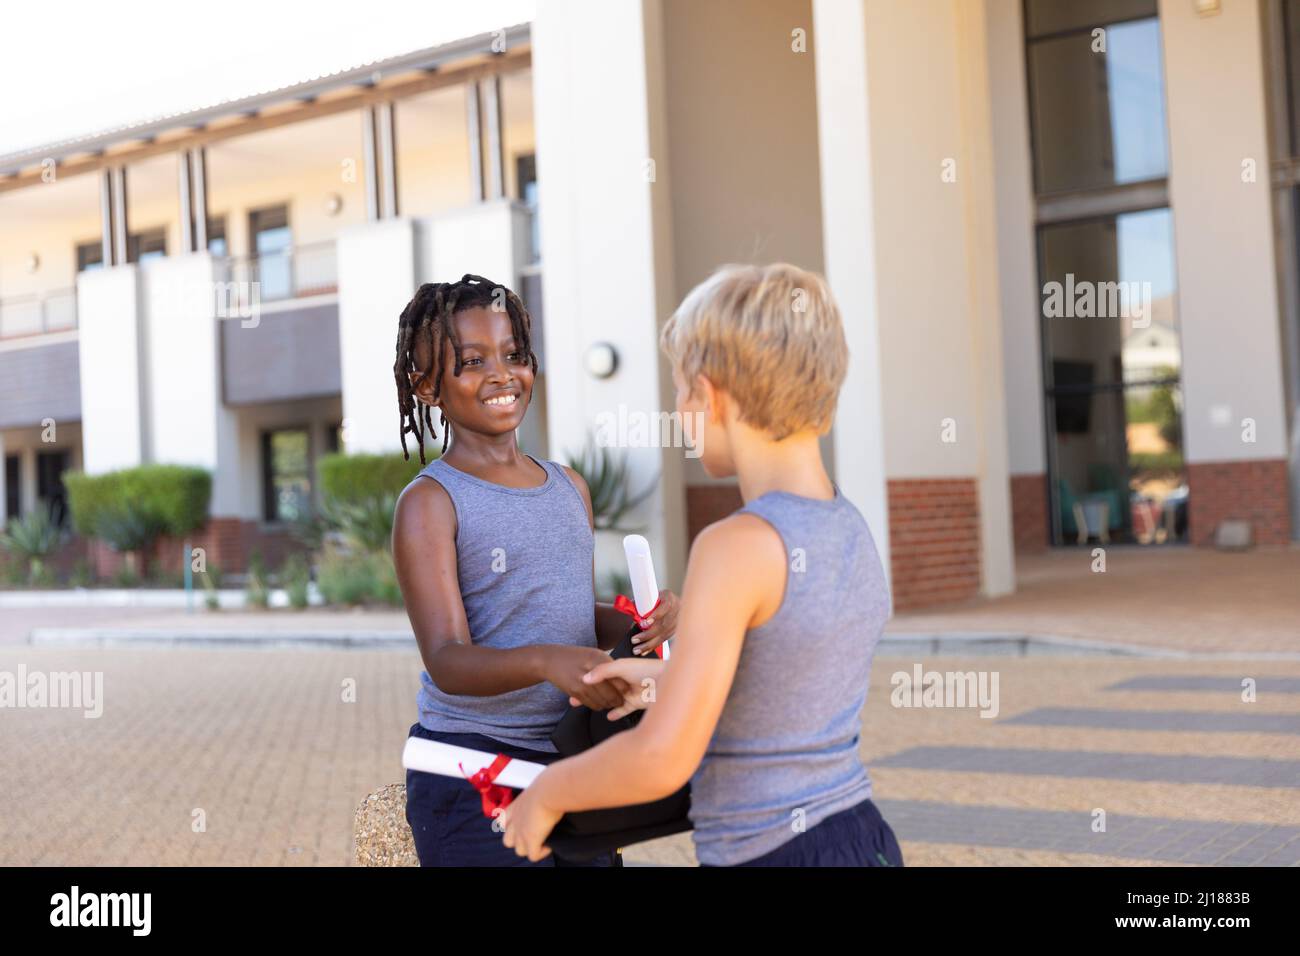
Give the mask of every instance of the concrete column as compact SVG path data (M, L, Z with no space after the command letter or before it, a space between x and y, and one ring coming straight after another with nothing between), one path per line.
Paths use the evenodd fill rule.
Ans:
M29 445L20 451L20 492L19 499L20 515L26 515L32 513L37 507L37 451L39 446Z
M992 107L992 63L986 0L954 2L960 106L960 142L966 169L963 190L970 327L974 345L972 357L975 371L976 401L974 406L977 434L982 592L989 597L1010 593L1015 589L1002 328L1003 295L998 256L999 239L998 200Z
M885 547L896 606L907 607L1012 589L1005 397L1002 378L1001 293L996 255L998 231L985 5L925 0L903 5L877 0L815 0L825 254L830 281L845 314L852 362L836 430L836 474L847 494L859 504Z
M194 222L191 198L191 182L189 152L182 149L177 154L179 212L179 230L181 241L180 253L184 254L194 251Z
M367 220L374 221L381 218L381 209L379 152L376 123L375 106L365 106L362 111L363 154L364 176L364 189L366 200Z
M139 319L138 269L132 265L83 272L78 275L79 367L82 397L82 436L85 472L95 474L141 464L145 460L146 416L143 344Z
M379 160L377 164L381 186L381 213L384 218L391 218L398 215L397 190L396 136L393 103L385 102L375 106L375 120L378 137Z
M1287 436L1273 234L1259 3L1223 3L1218 15L1198 17L1192 4L1161 0L1159 7L1163 42L1170 153L1169 192L1173 215L1183 370L1185 452L1190 474L1193 541L1205 541L1219 520L1236 517L1256 520L1256 536L1266 541L1285 537Z
M208 213L206 171L206 149L201 146L189 152L190 172L192 191L192 214L194 233L194 248L199 251L206 251L208 247L207 225L208 221ZM229 252L230 244L228 237L227 246Z
M0 527L4 526L8 520L16 516L7 513L7 469L5 465L6 460L5 439L4 433L0 430Z
M207 252L181 257L171 257L151 263L144 291L143 316L149 343L148 396L152 461L198 466L213 473L212 516L231 517L239 515L239 454L236 413L223 403L215 298L214 265ZM254 312L250 317L224 320L238 325L257 323L261 317Z
M398 317L416 290L415 237L412 222L404 219L391 219L357 225L342 231L338 239L339 317L343 419L349 453L380 453L400 450L400 431L393 369ZM414 455L410 435L406 443Z
M483 131L480 116L480 87L477 81L466 84L466 115L471 185L471 197L475 202L485 198L483 167Z
M883 393L881 377L879 281L876 262L877 233L872 219L873 189L864 3L856 1L814 0L813 9L817 41L816 58L824 254L827 278L843 314L850 359L834 431L835 477L844 494L858 505L872 530L887 576L890 572L890 534L886 480Z
M657 345L659 324L675 307L665 97L662 8L657 0L625 0L597 5L564 0L539 5L533 27L533 65L544 277L546 384L550 457L560 459L580 447L602 412L617 415L620 404L635 415L654 415L673 406L669 375ZM685 521L682 479L683 449L626 448L634 489L656 482L656 492L629 520L645 525L665 586L680 587L685 560ZM592 343L610 341L622 359L615 375L596 380L584 369L584 356Z

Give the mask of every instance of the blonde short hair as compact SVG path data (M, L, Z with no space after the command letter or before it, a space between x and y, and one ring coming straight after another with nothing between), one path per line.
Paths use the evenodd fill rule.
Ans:
M661 346L692 388L697 375L703 375L735 399L741 420L779 440L808 427L823 435L832 425L838 394L846 373L848 354L840 313L822 277L784 262L765 266L725 265L691 291L666 323L661 334Z

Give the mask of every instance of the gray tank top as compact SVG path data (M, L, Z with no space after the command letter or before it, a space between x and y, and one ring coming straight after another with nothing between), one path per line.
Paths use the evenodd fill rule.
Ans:
M766 493L740 510L763 518L781 535L788 557L786 586L781 606L764 625L747 631L732 687L708 749L691 782L691 817L698 860L709 865L734 865L768 853L818 823L871 797L871 784L858 752L862 710L866 699L872 656L889 614L889 594L873 538L861 513L837 489L834 499L825 501L779 492Z
M546 472L546 482L534 488L512 488L492 483L460 471L439 458L419 473L438 482L447 492L455 508L458 526L456 537L459 586L473 644L502 650L541 643L596 647L595 608L592 577L594 540L583 498L562 467L552 461L536 461ZM556 752L548 737L569 706L567 696L548 681L495 696L480 697L444 694L424 671L418 696L419 724L432 731L482 734L506 744L549 753Z

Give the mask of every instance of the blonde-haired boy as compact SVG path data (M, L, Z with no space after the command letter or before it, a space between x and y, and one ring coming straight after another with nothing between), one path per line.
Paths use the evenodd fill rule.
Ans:
M669 795L689 780L697 857L704 865L902 865L898 841L871 801L871 784L858 755L861 712L868 687L871 659L889 611L888 590L874 543L863 517L830 480L821 461L818 438L830 428L848 357L839 311L821 277L788 264L724 267L691 292L663 329L662 343L672 362L678 413L703 425L694 438L709 476L736 476L745 507L702 531L692 545L671 665L637 658L601 664L586 679L621 678L632 688L615 717L656 700L639 725L582 754L551 765L505 812L505 844L533 860L546 855L545 838L564 812L648 802ZM655 695L643 694L644 680L656 681Z

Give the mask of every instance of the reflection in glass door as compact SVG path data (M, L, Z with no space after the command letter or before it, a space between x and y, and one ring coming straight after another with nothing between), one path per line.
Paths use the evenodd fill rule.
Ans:
M1148 544L1178 541L1186 535L1188 494L1182 435L1181 359L1177 319L1170 211L1166 209L1155 209L1045 226L1039 230L1039 256L1043 285L1042 333L1048 445L1050 516L1054 544L1120 541Z

